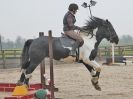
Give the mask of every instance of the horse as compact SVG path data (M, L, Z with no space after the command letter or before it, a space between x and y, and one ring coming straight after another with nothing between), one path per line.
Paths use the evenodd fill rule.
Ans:
M84 65L88 70L90 72L92 85L93 85L95 89L101 91L101 88L99 83L99 79L101 70L101 66L95 60L96 55L97 57L98 47L100 43L104 38L111 42L112 43L118 44L119 40L118 35L117 35L113 26L107 19L105 20L94 16L88 20L87 21L85 25L86 26L83 26L80 32L80 36L83 38L84 42L84 43L81 47L77 48L78 56L78 62L84 64ZM22 67L21 66L22 73L18 82L18 84L24 84L28 85L29 83L29 78L31 77L32 73L35 69L41 62L45 57L49 57L49 47L48 36L43 36L38 38L29 40L26 41L23 48L22 53L21 63ZM70 56L69 53L72 48L72 46L75 41L68 37L64 36L60 37L52 37L53 55L53 59L58 60L60 60L66 58Z

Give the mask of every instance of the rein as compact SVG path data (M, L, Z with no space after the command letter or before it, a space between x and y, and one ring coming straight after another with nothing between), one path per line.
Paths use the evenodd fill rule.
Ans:
M92 28L89 32L86 30L79 30L86 33L89 35L91 35L91 39L94 35L95 36L97 35L93 34L93 30Z

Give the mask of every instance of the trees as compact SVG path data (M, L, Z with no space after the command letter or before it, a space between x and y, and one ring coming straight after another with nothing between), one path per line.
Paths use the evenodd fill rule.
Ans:
M119 37L119 41L118 45L133 45L133 36L129 35L123 35ZM108 40L103 40L101 44L99 45L102 46L110 46L112 45L108 42L106 41Z
M13 41L9 39L5 39L2 35L1 37L1 41L3 50L4 49L22 49L24 44L26 40L27 39L20 37L22 36L17 36L16 40L14 41ZM133 36L129 35L123 35L119 37L119 44L117 45L133 45ZM105 40L104 39L100 45L103 46L110 46L110 43Z
M20 36L18 36L15 41L15 48L17 48L22 49L24 44L26 40L27 39L24 39Z
M132 45L133 43L133 37L129 35L124 35L120 37L120 44L125 44Z
M25 39L20 36L17 37L15 41L9 40L11 39L5 39L2 35L1 38L1 45L2 49L22 49L25 41L27 40Z

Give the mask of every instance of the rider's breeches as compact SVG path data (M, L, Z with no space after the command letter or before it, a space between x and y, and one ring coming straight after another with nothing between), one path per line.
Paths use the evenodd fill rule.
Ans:
M71 38L75 40L80 42L80 46L82 46L84 42L83 38L76 32L72 30L68 31L65 31L64 33Z

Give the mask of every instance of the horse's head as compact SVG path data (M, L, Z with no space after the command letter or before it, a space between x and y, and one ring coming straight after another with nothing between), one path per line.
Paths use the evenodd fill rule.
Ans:
M93 35L92 32L93 34L94 29L98 28L97 29L96 34L95 35L97 40L103 40L101 39L105 38L112 43L118 44L119 39L112 25L108 20L104 20L96 17L93 17L93 19L92 17L90 21L87 21L86 26L83 27L83 30L88 31L89 31L89 33Z

